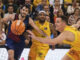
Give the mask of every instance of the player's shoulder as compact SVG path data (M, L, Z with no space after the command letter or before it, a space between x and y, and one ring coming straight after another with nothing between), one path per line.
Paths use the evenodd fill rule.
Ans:
M61 33L62 35L63 36L67 38L75 37L75 33L74 33L71 31L65 31Z

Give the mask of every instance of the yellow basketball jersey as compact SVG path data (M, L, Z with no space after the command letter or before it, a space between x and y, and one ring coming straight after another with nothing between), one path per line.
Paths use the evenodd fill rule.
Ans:
M48 35L49 37L50 35L51 34L49 25L50 23L46 21L45 22L43 25L38 22L40 21L35 21L35 23L38 27L38 28ZM48 46L48 44L44 44L36 40L32 40L32 43L40 46ZM36 36L46 38L44 37L35 30L32 30L33 32Z
M71 45L72 48L77 51L80 51L80 31L79 31L73 27L69 26L65 26L67 27L63 30L65 31L69 31L72 32L75 36L75 40L72 42L66 40L62 41L67 44Z

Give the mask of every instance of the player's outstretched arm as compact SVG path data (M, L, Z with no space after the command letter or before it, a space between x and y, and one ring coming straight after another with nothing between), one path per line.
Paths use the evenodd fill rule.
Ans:
M62 44L64 39L65 41L66 39L66 33L64 32L62 33L57 37L53 39L52 39L49 37L44 38L38 37L36 37L30 30L26 31L31 34L30 37L43 43L45 43L51 45Z
M44 36L48 36L46 34L37 27L31 18L29 18L29 24L38 32L42 35Z
M50 28L51 32L54 36L54 38L57 37L57 32L55 28L55 24L54 26L51 22L50 24Z

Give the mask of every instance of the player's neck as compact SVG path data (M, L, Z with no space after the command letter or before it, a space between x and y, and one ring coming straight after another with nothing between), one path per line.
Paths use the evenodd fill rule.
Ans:
M25 20L25 17L24 17L20 15L19 14L19 19L23 21Z
M40 21L39 19L39 23L42 25L44 25L45 21Z
M59 30L59 32L63 32L64 30L67 25L62 26Z
M63 31L62 27L60 30L59 28L59 32L62 32Z
M26 20L25 19L25 17L22 17L22 21Z

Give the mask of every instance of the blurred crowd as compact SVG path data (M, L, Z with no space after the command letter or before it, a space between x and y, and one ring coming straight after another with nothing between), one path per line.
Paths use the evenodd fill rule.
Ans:
M28 6L29 10L29 15L33 20L37 20L38 19L37 16L38 12L42 10L44 10L46 13L46 20L47 20L53 24L55 23L56 18L62 15L63 15L67 16L68 20L68 24L71 25L75 24L76 23L79 18L80 20L80 0L0 0L0 18L3 18L11 14L16 15L14 14L19 14L21 6L24 5Z
M0 17L2 18L10 14L14 14L19 13L19 10L21 6L25 4L26 5L28 6L30 10L29 9L29 14L32 18L34 20L38 19L37 18L37 13L41 10L42 10L46 11L47 15L46 14L46 18L48 18L48 19L51 23L55 23L56 17L59 16L64 15L68 17L70 19L68 21L69 25L75 24L74 23L78 20L76 19L80 18L80 0L0 0Z

